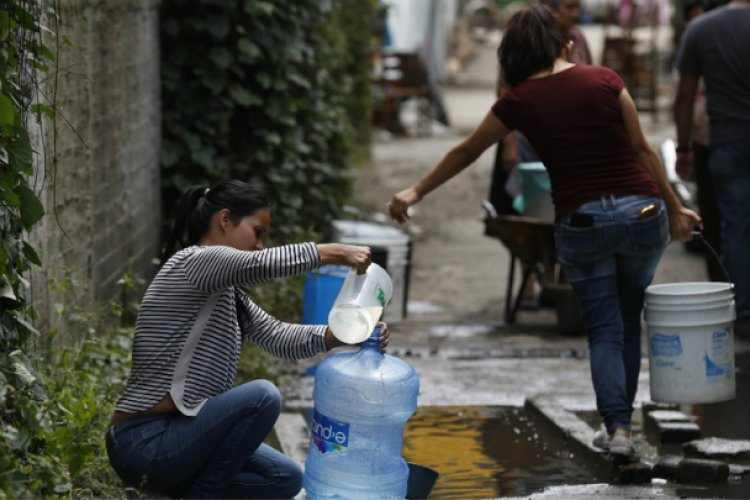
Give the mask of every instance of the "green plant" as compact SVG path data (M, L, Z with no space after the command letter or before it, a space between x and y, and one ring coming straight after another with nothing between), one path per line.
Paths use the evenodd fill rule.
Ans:
M51 398L49 409L51 428L47 438L43 456L56 460L63 466L70 481L70 493L75 497L87 496L104 497L121 496L122 483L109 465L104 444L104 435L107 429L114 402L122 391L130 364L130 347L133 328L125 328L115 332L95 329L95 333L78 345L49 353L46 368L43 372Z
M351 194L351 171L350 154L355 120L360 127L367 118L369 46L356 47L351 40L362 39L362 31L370 33L375 0L362 2L306 0L284 1L241 0L230 2L219 0L164 0L162 11L162 83L163 115L162 172L166 221L180 192L192 184L208 184L227 178L263 181L277 200L275 237L276 241L293 241L312 234L326 234L331 219L337 216Z
M0 498L63 494L71 488L65 467L56 458L44 454L45 446L52 430L49 415L49 402L41 376L34 368L33 358L26 354L31 343L39 334L31 323L35 314L24 298L28 284L24 275L32 265L39 265L40 261L34 249L24 238L24 231L29 231L44 215L43 207L28 181L33 172L34 154L28 128L32 115L39 123L43 114L51 118L55 116L54 97L48 100L39 83L49 73L56 75L55 54L43 41L42 33L46 31L57 45L56 31L42 24L42 16L55 27L57 20L55 9L31 0L5 0L0 11L0 170L0 320L0 472Z

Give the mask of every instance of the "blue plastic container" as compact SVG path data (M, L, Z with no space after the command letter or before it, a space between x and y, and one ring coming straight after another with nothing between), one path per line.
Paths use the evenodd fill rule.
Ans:
M313 398L314 404L310 449L305 463L304 486L309 497L316 499L325 498L379 499L404 498L407 492L409 469L402 455L404 425L416 409L419 379L412 367L402 360L381 353L379 347L380 330L377 326L359 351L342 353L329 356L316 368Z
M328 324L328 315L342 286L348 272L349 268L340 266L323 266L315 271L309 272L305 275L303 293L303 307L302 324Z

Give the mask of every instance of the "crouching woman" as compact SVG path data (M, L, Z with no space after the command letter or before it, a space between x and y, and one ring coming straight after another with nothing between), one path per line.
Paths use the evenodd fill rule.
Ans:
M233 387L242 341L252 342L279 358L306 359L340 344L326 326L287 324L267 314L248 297L242 288L311 271L325 264L347 265L363 273L372 261L369 247L306 243L265 249L262 242L271 225L271 199L260 187L238 181L225 181L210 189L200 186L189 190L180 201L171 239L166 251L167 259L145 293L137 320L132 349L132 368L125 390L116 405L106 437L107 450L112 467L126 484L169 496L192 497L291 498L300 491L302 471L296 463L263 442L272 429L280 411L280 391L268 380L255 380ZM383 349L388 341L388 326L384 326ZM179 244L185 248L170 256L172 250Z

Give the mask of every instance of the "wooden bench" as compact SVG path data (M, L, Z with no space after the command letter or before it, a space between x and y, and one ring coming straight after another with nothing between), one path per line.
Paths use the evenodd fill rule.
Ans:
M382 110L376 110L376 115L381 116L382 126L389 130L397 130L401 127L401 123L390 123L398 120L398 111L401 102L407 99L416 99L418 112L417 131L420 135L429 135L431 131L432 117L432 109L430 101L433 97L433 92L429 84L427 71L417 52L400 52L383 50L376 57L376 67L373 84L384 92L384 101L381 106Z

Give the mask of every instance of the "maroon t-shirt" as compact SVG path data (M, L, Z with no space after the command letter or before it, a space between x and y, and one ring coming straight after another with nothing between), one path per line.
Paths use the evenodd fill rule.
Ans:
M620 77L612 69L596 66L579 65L543 78L526 80L508 89L492 107L493 112L508 129L520 131L526 136L548 170L557 219L573 211L582 204L607 195L631 195L635 194L661 196L653 178L634 153L627 134L618 97L624 86Z

